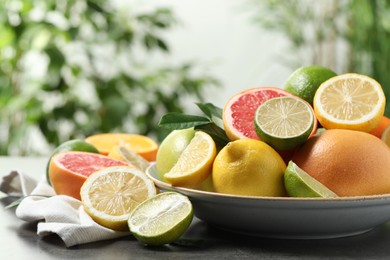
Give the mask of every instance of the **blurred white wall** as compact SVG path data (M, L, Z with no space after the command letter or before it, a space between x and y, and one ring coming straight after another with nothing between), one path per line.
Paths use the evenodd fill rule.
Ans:
M229 97L238 92L245 89L258 86L274 86L282 88L284 82L292 71L279 60L279 55L286 55L286 41L281 35L268 32L253 24L253 12L247 1L237 0L180 0L136 1L130 0L131 4L137 4L136 8L152 8L157 6L170 7L174 12L180 23L175 29L167 33L165 38L170 45L172 52L167 61L167 57L153 57L158 62L181 63L185 61L196 61L205 65L207 69L221 81L223 87L210 91L207 101L222 107ZM120 0L116 0L118 4L124 4Z

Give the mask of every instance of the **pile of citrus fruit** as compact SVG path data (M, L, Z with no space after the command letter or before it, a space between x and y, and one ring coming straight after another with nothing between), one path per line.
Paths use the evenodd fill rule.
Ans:
M119 133L105 133L90 136L83 140L70 140L57 147L50 157L47 168L47 179L57 194L71 196L81 201L85 212L97 223L106 228L119 231L131 231L138 240L145 244L152 245L160 245L173 242L181 236L191 223L193 216L192 206L187 197L177 193L166 193L157 195L157 190L154 184L145 173L151 162L156 160L158 145L154 140L142 135Z
M321 197L328 198L343 196L360 196L390 193L390 142L390 119L384 116L385 98L381 85L370 77L354 73L338 75L328 68L317 66L308 66L297 69L286 81L284 89L272 87L260 87L248 89L234 95L224 105L221 117L226 134L230 140L225 146L215 152L215 142L208 134L194 129L175 130L162 142L156 158L156 169L161 179L174 185L234 195L259 196Z
M390 193L390 119L384 116L385 98L381 85L370 77L353 73L338 75L327 68L316 66L307 66L296 70L286 81L285 88L261 87L247 89L232 96L220 111L220 126L229 142L221 146L213 134L196 127L179 128L173 131L158 145L154 140L142 135L119 133L107 133L90 136L83 140L71 140L57 147L50 158L47 168L47 178L57 194L71 196L81 201L84 209L96 222L107 228L122 231L130 230L139 241L151 245L159 245L173 242L183 234L190 224L193 216L192 205L186 196L172 192L160 193L145 173L153 161L160 179L173 185L211 192L245 196L289 197L312 197L331 198L343 196L360 196Z

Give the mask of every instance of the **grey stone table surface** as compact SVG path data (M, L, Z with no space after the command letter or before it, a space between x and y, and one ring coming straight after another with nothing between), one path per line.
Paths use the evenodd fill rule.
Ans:
M23 222L16 217L14 209L5 209L3 208L14 200L6 197L0 199L1 208L0 219L0 259L34 259L38 260L51 259L193 259L390 259L390 221L362 235L334 239L304 240L272 239L239 235L220 230L196 218L182 238L203 242L199 245L170 245L158 247L150 247L142 245L131 236L118 239L92 243L66 248L62 241L55 235L50 235L41 239L36 233L36 224ZM45 170L47 158L15 157L0 157L0 179L12 170L20 170L38 178Z

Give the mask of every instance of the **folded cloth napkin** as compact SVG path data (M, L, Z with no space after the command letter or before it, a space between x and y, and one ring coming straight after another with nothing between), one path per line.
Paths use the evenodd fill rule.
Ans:
M129 235L129 232L121 232L112 230L104 227L96 223L84 210L80 201L69 196L61 195L56 195L52 187L45 181L37 181L18 171L13 171L4 177L0 185L0 190L10 196L23 196L25 197L18 206L16 210L16 216L21 219L28 222L37 222L37 234L42 237L52 233L57 234L63 241L67 247L98 241L112 239Z

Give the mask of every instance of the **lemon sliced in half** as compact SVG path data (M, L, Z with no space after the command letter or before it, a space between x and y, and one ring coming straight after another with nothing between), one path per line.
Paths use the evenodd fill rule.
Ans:
M210 135L201 131L197 131L187 146L183 151L175 165L173 166L169 172L164 175L164 178L173 185L187 187L194 187L202 183L211 173L212 166L216 153L216 146L214 141Z
M321 125L328 129L340 128L368 132L376 127L379 123L384 113L385 105L385 96L382 88L380 84L370 77L358 74L350 73L337 76L330 79L321 84L314 97L313 103L315 113Z
M315 123L315 118L314 113L310 105L304 100L298 97L290 96L271 98L260 105L256 111L254 122L257 134L261 140L267 143L275 149L281 151L293 149L306 141L311 133Z
M292 161L290 161L287 167L284 175L284 179L285 187L287 192L290 197L313 197L330 198L334 198L338 197L336 194L320 182L306 172L300 168Z
M188 228L192 221L193 217L193 208L191 203L187 197L175 192L164 192L142 203L133 211L128 220L129 229L140 242L150 245L161 245L171 243L178 239Z
M140 170L133 167L125 166L116 166L103 169L94 173L87 178L82 187L80 192L82 204L85 210L98 224L114 230L124 231L128 230L127 222L131 212L142 202L156 195L156 189L152 181Z

